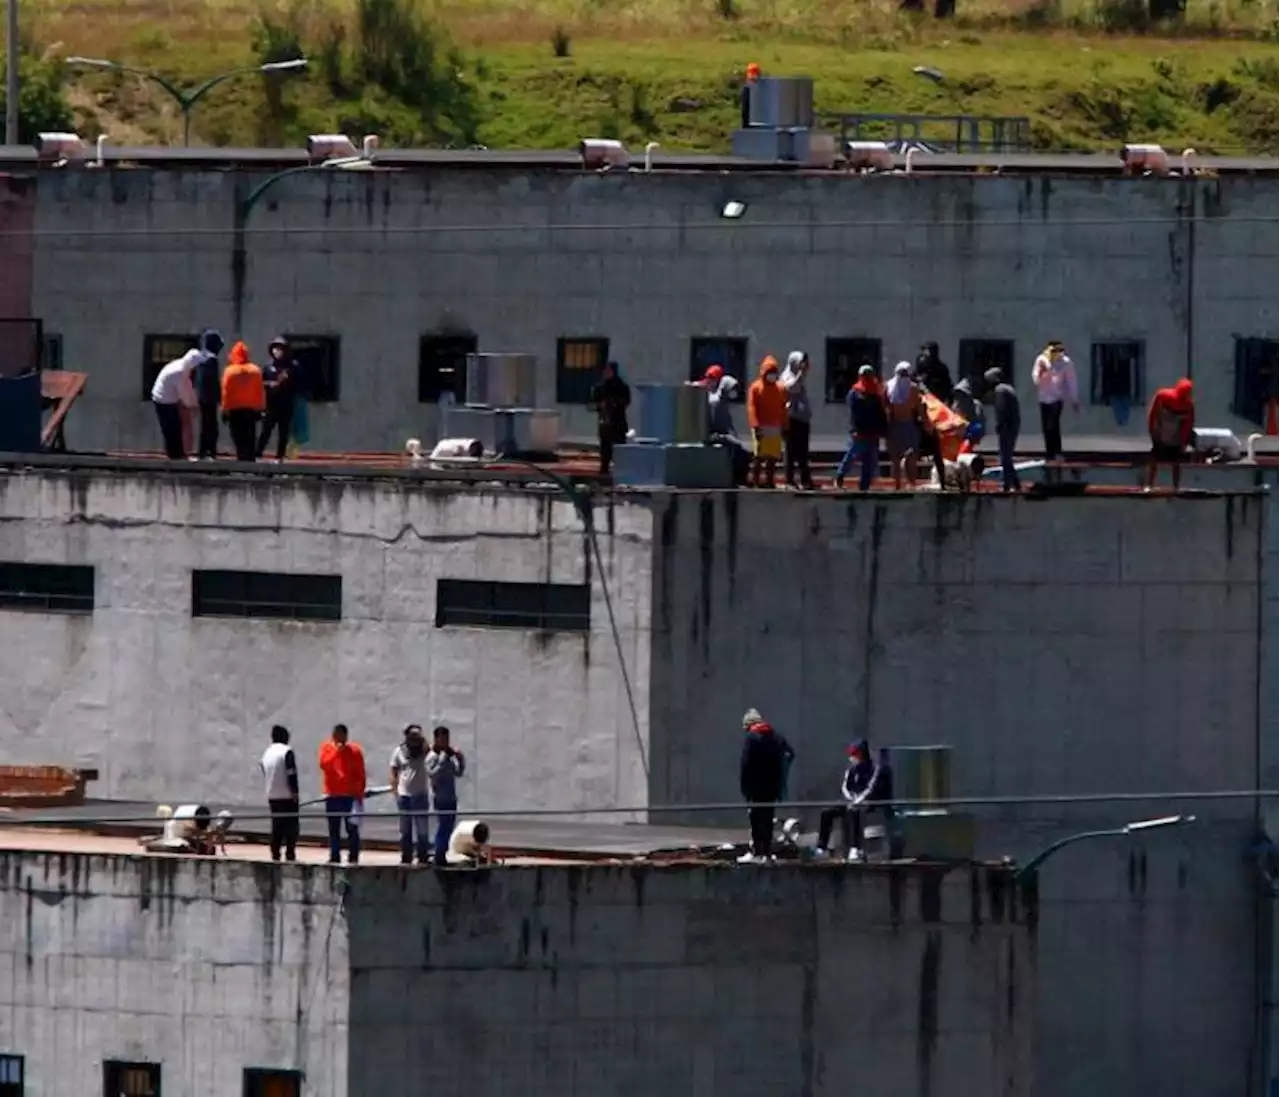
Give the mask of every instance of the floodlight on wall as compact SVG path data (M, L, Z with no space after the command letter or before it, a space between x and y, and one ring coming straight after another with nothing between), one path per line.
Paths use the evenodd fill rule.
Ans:
M321 134L308 136L306 147L309 159L313 161L322 161L338 158L354 158L359 155L355 146L351 140L344 135Z
M1167 175L1169 171L1168 153L1158 144L1133 144L1124 146L1123 155L1124 170L1128 174L1142 174Z
M744 214L747 207L745 203L737 200L730 200L725 202L720 212L722 218L730 220L736 220L741 218Z
M81 137L75 133L61 132L46 132L38 134L35 145L38 159L44 161L66 161L83 158L87 153L87 146Z
M873 141L851 141L846 144L845 151L846 163L849 169L861 171L891 171L894 163L893 154L886 143Z
M608 139L584 139L580 141L579 151L584 169L606 171L616 167L626 169L629 165L629 155L625 147L620 141Z

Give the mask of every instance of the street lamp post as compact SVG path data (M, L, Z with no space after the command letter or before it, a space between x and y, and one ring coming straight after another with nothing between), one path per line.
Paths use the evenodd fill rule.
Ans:
M125 65L111 60L76 56L67 59L67 63L79 66L110 70L131 74L153 82L161 88L178 104L183 116L183 145L190 146L191 112L201 99L212 89L227 80L240 75L257 73L261 74L292 71L304 68L309 64L306 58L298 58L291 60L236 68L210 78L193 88L188 89L181 87L163 75Z
M1035 885L1038 880L1039 869L1046 860L1065 847L1082 841L1105 838L1130 836L1161 828L1188 824L1195 821L1195 815L1176 815L1133 822L1114 828L1082 832L1067 836L1054 842L1037 853L1015 873L1015 880L1020 884Z

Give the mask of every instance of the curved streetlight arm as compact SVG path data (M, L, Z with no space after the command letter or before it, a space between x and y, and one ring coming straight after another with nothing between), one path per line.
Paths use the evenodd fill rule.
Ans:
M206 80L188 92L184 93L185 109L190 110L204 95L224 81L240 75L256 73L267 75L275 71L289 71L285 68L277 69L267 65L256 65L236 68L217 75Z
M288 177L306 172L348 169L370 165L370 161L363 156L332 159L321 163L302 165L282 170L267 177L249 192L240 204L241 221L247 219L249 213L266 192L280 181Z
M1177 815L1133 822L1119 827L1077 833L1058 840L1035 854L1015 875L1016 882L1034 881L1040 867L1045 861L1064 847L1083 841L1102 838L1131 836L1151 830L1195 822L1195 815Z
M187 102L186 93L174 83L162 75L109 60L83 57L71 57L66 60L68 64L113 70L137 76L151 81L157 84L185 110Z

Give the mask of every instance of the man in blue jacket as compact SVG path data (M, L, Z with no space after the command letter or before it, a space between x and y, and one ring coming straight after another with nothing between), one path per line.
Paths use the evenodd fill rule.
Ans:
M739 864L766 863L772 859L771 852L775 810L775 805L784 795L787 773L796 754L787 741L764 720L756 709L749 709L743 716L743 726L746 734L740 763L740 791L749 806L751 847L748 853L739 858Z
M892 769L883 750L879 761L874 760L868 740L862 738L848 747L848 763L841 785L843 804L825 809L821 812L818 843L814 856L827 857L834 823L840 821L847 848L847 860L854 862L863 860L864 814L876 807L883 809L887 818L891 809L892 791Z

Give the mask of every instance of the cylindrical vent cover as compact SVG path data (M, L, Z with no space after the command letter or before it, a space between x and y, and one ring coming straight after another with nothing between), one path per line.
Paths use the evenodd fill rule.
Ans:
M536 356L530 354L492 353L475 353L467 356L466 404L493 407L536 407Z
M952 748L946 744L916 747L893 747L888 751L893 772L894 797L899 800L932 802L948 800L951 795L950 768Z

